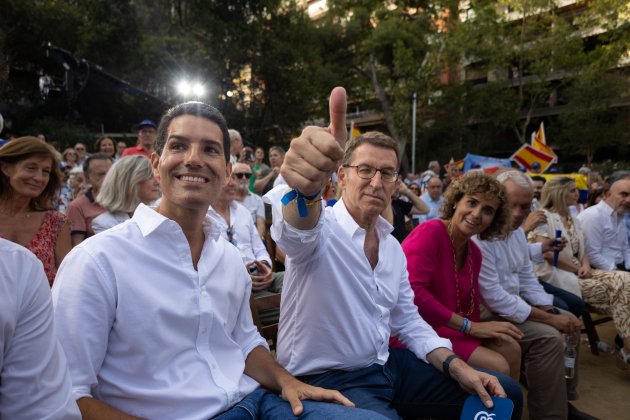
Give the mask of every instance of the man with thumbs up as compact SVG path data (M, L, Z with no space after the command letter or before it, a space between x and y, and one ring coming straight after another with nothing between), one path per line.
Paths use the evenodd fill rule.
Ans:
M450 341L442 338L419 316L407 276L405 257L396 239L389 234L393 228L380 215L389 203L398 177L399 158L397 141L379 132L364 133L346 144L346 92L338 87L332 91L330 99L330 127L306 127L298 138L293 140L280 171L288 185L276 187L264 197L273 207L272 236L287 256L277 353L278 361L291 373L307 383L339 390L361 408L372 410L391 418L406 414L435 418L457 418L469 393L478 395L487 407L494 405L490 396L510 397L515 403L515 418L520 417L522 397L518 384L505 376L496 377L473 369L452 353ZM332 207L324 208L320 196L334 170L344 197ZM410 350L388 349L390 335L398 337Z

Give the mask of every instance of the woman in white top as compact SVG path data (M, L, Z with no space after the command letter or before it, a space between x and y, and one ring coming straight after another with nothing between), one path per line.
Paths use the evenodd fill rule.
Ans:
M536 266L536 275L544 281L582 297L584 301L601 312L611 315L617 330L624 342L619 354L619 368L630 369L630 273L622 271L608 271L591 268L588 257L584 251L584 236L578 220L571 214L570 206L576 205L579 195L574 179L569 177L555 177L546 183L542 191L541 203L547 222L533 230L528 236L530 241L541 241L545 238L554 238L556 231L560 231L562 237L566 239L567 245L558 255L557 266L553 266L553 252L545 256L545 262Z
M108 229L129 219L137 207L141 203L149 205L159 198L160 194L159 185L154 177L149 159L139 154L122 158L114 164L108 172L103 182L100 192L96 198L96 202L103 206L107 211L95 218L92 222L92 228L96 234Z

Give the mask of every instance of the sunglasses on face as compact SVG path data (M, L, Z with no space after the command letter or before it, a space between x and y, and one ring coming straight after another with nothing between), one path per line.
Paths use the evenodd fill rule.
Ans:
M245 178L246 179L250 179L251 177L251 173L233 173L232 176L236 178L241 179Z

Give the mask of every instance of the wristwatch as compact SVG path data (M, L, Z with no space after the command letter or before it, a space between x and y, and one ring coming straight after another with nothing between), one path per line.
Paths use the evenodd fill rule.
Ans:
M449 356L443 361L442 367L443 365L443 372L447 377L452 378L449 371L450 367L450 363L455 359L461 359L460 357L455 354L453 354Z
M547 310L548 313L556 315L562 314L561 313L557 308L553 307L552 308Z

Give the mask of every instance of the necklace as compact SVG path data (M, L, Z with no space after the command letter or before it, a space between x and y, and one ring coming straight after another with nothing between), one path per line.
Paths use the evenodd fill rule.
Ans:
M475 296L473 279L472 264L470 254L468 251L466 260L464 264L468 264L468 268L470 284L470 302L467 311L464 312L460 298L460 288L458 279L456 247L452 235L452 228L450 220L447 225L447 229L453 250L453 260L454 278L456 293L456 313L464 317L469 317L472 313L474 309L474 294Z

